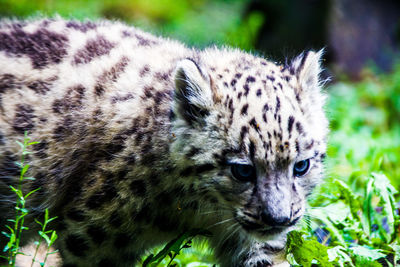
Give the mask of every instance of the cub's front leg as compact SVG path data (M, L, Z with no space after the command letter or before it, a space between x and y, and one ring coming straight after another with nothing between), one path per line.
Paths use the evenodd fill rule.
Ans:
M285 257L285 246L286 240L283 236L282 240L277 241L263 242L251 241L244 237L236 236L223 240L212 240L211 244L215 247L216 255L222 267L286 267L290 266Z
M285 242L274 241L269 243L267 242L263 243L259 242L253 242L243 260L242 266L251 266L258 267L265 266L282 267L286 267L290 266L285 257Z

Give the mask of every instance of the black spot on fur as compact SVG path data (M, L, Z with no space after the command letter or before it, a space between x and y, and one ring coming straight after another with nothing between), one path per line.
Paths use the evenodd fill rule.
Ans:
M0 131L0 145L4 145L5 144L4 140L4 136Z
M36 93L44 95L45 94L49 91L50 91L51 84L52 84L50 80L46 81L41 80L37 80L27 84L27 87L32 90Z
M105 241L107 235L103 228L98 226L90 225L87 229L87 233L94 243L99 244L100 244Z
M250 106L246 103L242 108L241 111L241 115L247 115L248 106Z
M142 180L133 180L130 185L130 189L135 196L143 197L145 196L147 191L146 187L146 183Z
M288 132L291 133L293 126L294 121L294 117L293 116L289 116L288 123Z
M74 57L74 63L77 64L86 64L92 61L94 58L109 54L109 53L115 46L115 44L107 40L104 36L99 35L95 38L91 39L86 42L85 46L76 53Z
M120 95L114 96L111 98L111 103L114 104L118 102L124 102L132 99L135 97L130 93L126 94L121 96Z
M36 116L34 115L34 111L32 107L28 105L17 105L15 119L14 117L13 126L14 130L19 133L22 134L26 131L33 129L35 125L33 120Z
M300 122L296 122L296 129L299 134L302 134L304 131L302 124Z
M266 112L270 109L269 108L268 104L265 104L263 107L263 111Z
M252 76L248 76L246 79L246 83L256 82L255 81L256 79Z
M0 108L2 104L2 94L11 89L16 88L20 88L21 86L21 82L18 81L14 75L10 74L2 74L4 75L0 75Z
M52 108L55 113L61 114L68 113L75 110L80 110L82 107L82 100L84 96L86 88L81 85L77 85L73 87L72 87L67 90L67 92L63 98L55 100L52 105Z
M184 177L189 176L194 173L194 169L193 166L189 166L185 167L180 173L180 176Z
M247 83L246 84L245 83L243 87L244 89L244 96L247 96L249 92L250 89Z
M8 33L4 32L0 33L0 51L5 51L6 53L13 54L17 56L27 55L31 60L33 67L37 69L41 69L49 64L58 64L67 53L66 47L68 41L67 37L61 34L49 31L47 29L41 28L32 33L26 32L19 27L15 27Z
M62 123L57 123L61 126L56 127L53 132L53 137L56 141L60 142L62 141L69 136L73 135L74 131L73 133L74 128L73 123L74 120L69 116L67 116L60 122Z
M157 71L154 75L155 78L160 81L169 81L170 74L168 73L158 72Z
M300 151L299 142L296 140L295 144L296 152L299 152Z
M111 160L115 158L119 152L121 152L125 147L125 143L126 137L123 135L117 135L106 145L104 150L106 154L106 160Z
M274 82L275 81L275 77L267 75L266 78L271 81Z
M267 123L267 118L266 113L263 113L262 117L264 122Z
M95 88L95 94L100 97L101 96L104 94L105 90L104 86L102 84L98 83L97 85L96 83L94 90Z
M261 97L262 93L262 90L260 89L258 89L256 93L257 97Z
M205 164L204 164L196 166L196 173L201 173L210 171L215 169L215 166L213 164L209 163Z
M242 73L236 73L235 76L236 79L240 79L242 75Z
M275 113L278 113L280 109L280 104L281 106L280 101L280 99L277 95L276 100L276 104Z
M20 172L20 168L18 167L16 163L18 160L18 158L10 153L11 152L6 151L3 155L3 159L0 166L0 177L11 181L11 179L16 177L19 176Z
M103 185L101 189L95 193L87 200L86 205L89 209L97 209L101 207L104 204L111 201L117 197L118 193L116 189L111 180L112 179L108 179Z
M146 75L150 72L150 68L149 65L145 65L140 71L139 73L140 77L144 77Z
M313 140L304 148L307 150L308 150L312 148L314 144L314 140Z
M185 156L188 158L190 158L200 153L202 151L199 148L195 147L191 147L189 151Z
M86 241L84 238L74 234L68 235L65 241L66 247L67 248L69 252L78 257L80 257L84 256L89 247L88 246Z
M258 132L260 130L259 125L255 119L254 116L249 122L250 125Z
M84 22L70 21L66 23L66 27L69 28L80 31L85 33L86 32L90 30L96 29L97 25L95 23L91 22Z
M99 77L94 89L96 95L100 97L103 95L106 90L107 86L107 83L112 82L116 82L119 77L123 72L128 64L130 60L126 57L122 57L119 61L108 70L104 71Z
M232 114L234 112L233 103L233 99L230 99L229 102L228 107Z
M254 142L250 141L249 148L250 159L251 158L253 161L255 154L256 148L254 144Z
M136 39L138 40L138 44L141 46L148 46L152 44L153 43L155 42L153 41L152 41L138 34L135 34Z
M231 83L230 83L233 88L237 82L237 80L236 79L232 79Z
M245 136L248 132L249 130L247 126L242 126L240 134L240 139L242 142Z
M84 221L86 218L84 211L80 210L76 208L71 208L66 214L66 216L70 219L75 221L80 222Z
M108 222L109 222L110 225L117 229L120 228L123 222L121 217L117 211L114 211L109 218Z

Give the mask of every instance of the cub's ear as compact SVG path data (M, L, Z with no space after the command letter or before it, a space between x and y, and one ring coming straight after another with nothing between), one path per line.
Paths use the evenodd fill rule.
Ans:
M323 54L323 49L319 50L321 51L316 52L312 51L308 51L303 53L294 59L292 63L291 62L291 67L295 74L298 80L302 90L311 90L314 88L319 88L320 84L320 80L319 76L322 70L320 62L321 62L321 58Z
M201 124L209 113L212 103L212 94L210 86L210 78L195 62L189 59L186 59L178 62L175 74L175 85L174 110L177 116L182 118L190 125L197 123Z

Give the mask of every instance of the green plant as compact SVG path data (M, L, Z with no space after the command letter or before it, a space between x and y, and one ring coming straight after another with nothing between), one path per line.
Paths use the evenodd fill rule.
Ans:
M15 266L17 254L23 254L20 250L20 244L23 231L29 229L24 225L25 219L29 212L29 209L26 204L28 199L32 194L40 189L40 188L35 189L25 194L23 191L23 185L26 180L35 180L34 177L25 176L29 169L30 165L26 161L26 156L32 153L27 149L31 146L40 142L30 142L27 132L25 132L23 142L16 141L21 149L21 154L20 161L15 163L20 169L20 175L16 187L10 185L10 189L16 194L15 214L15 218L7 220L13 224L4 226L8 229L8 232L2 231L1 233L9 239L6 245L3 249L3 253L6 253L7 256L0 256L1 257L6 259L9 266ZM57 238L56 232L53 230L46 230L47 225L57 217L49 218L48 210L46 208L43 223L35 219L36 222L41 226L41 230L39 232L40 238L38 242L35 242L37 246L32 261L32 267L36 259L37 252L43 238L46 242L48 247L45 259L39 264L43 267L49 254L49 248L54 243Z
M393 266L399 265L400 249L400 197L398 192L400 172L399 164L400 158L400 104L400 64L392 74L382 75L372 75L360 83L339 83L329 88L330 98L328 105L332 131L328 151L328 179L313 196L310 202L311 207L304 221L302 232L292 233L288 244L288 257L295 266L314 264L321 266ZM318 260L328 257L329 262ZM321 244L315 242L316 237Z
M210 232L202 229L194 229L181 234L177 237L169 242L164 248L155 255L151 253L143 262L143 267L153 266L157 266L162 263L162 262L168 255L169 259L167 264L166 262L166 266L174 266L178 265L174 262L175 257L180 254L181 250L185 248L190 248L192 243L192 239L197 236L210 236L211 234Z
M44 266L47 260L48 255L52 254L57 252L58 251L50 252L51 245L52 246L58 237L55 230L46 230L47 225L52 221L56 219L58 217L55 217L49 218L48 208L47 210L46 208L44 216L44 221L43 223L35 219L36 223L37 223L41 226L41 230L37 231L40 237L39 241L34 242L36 246L35 252L33 256L32 261L31 267L33 266L33 265L36 261L36 257L43 240L46 242L47 248L44 260L41 262L39 262L40 266Z
M23 230L27 230L28 228L24 226L24 221L25 217L28 213L28 209L26 207L26 202L29 197L40 188L31 191L26 194L25 195L22 189L25 180L34 180L34 178L25 176L28 170L30 165L25 163L25 159L27 155L31 153L28 149L28 147L39 143L37 142L30 142L30 138L28 136L26 131L25 133L23 143L16 141L22 150L21 154L20 161L14 163L21 169L17 187L10 185L10 189L16 194L15 219L7 220L14 224L12 226L6 225L6 228L10 231L1 233L8 238L8 242L2 251L8 254L0 257L6 258L10 266L15 266L16 257L19 252L21 237Z
M380 264L392 265L399 261L400 246L400 219L394 196L398 193L384 174L373 173L368 179L364 194L353 193L347 184L339 180L334 180L331 186L331 193L325 197L323 206L318 208L310 209L308 216L308 220L316 223L306 224L303 229L307 232L305 241L299 231L289 234L288 252L293 265L297 263L303 266L311 266L314 260L318 260L320 266L357 266L364 264L371 266L383 266ZM312 239L315 233L323 233L324 236L319 236L321 242L329 243L329 247L318 243Z

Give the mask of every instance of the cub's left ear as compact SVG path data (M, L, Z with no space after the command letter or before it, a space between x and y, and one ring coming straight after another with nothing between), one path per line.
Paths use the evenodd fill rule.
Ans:
M303 90L306 90L318 87L320 86L320 81L319 76L322 70L321 65L321 58L323 54L323 49L319 50L321 51L316 52L312 51L308 51L303 53L294 59L292 63L291 62L291 67L294 71L297 78Z
M208 115L212 105L212 95L209 76L200 67L197 63L190 59L185 59L177 63L175 75L175 85L174 110L177 116L182 118L190 125L197 123L201 124L206 116Z

